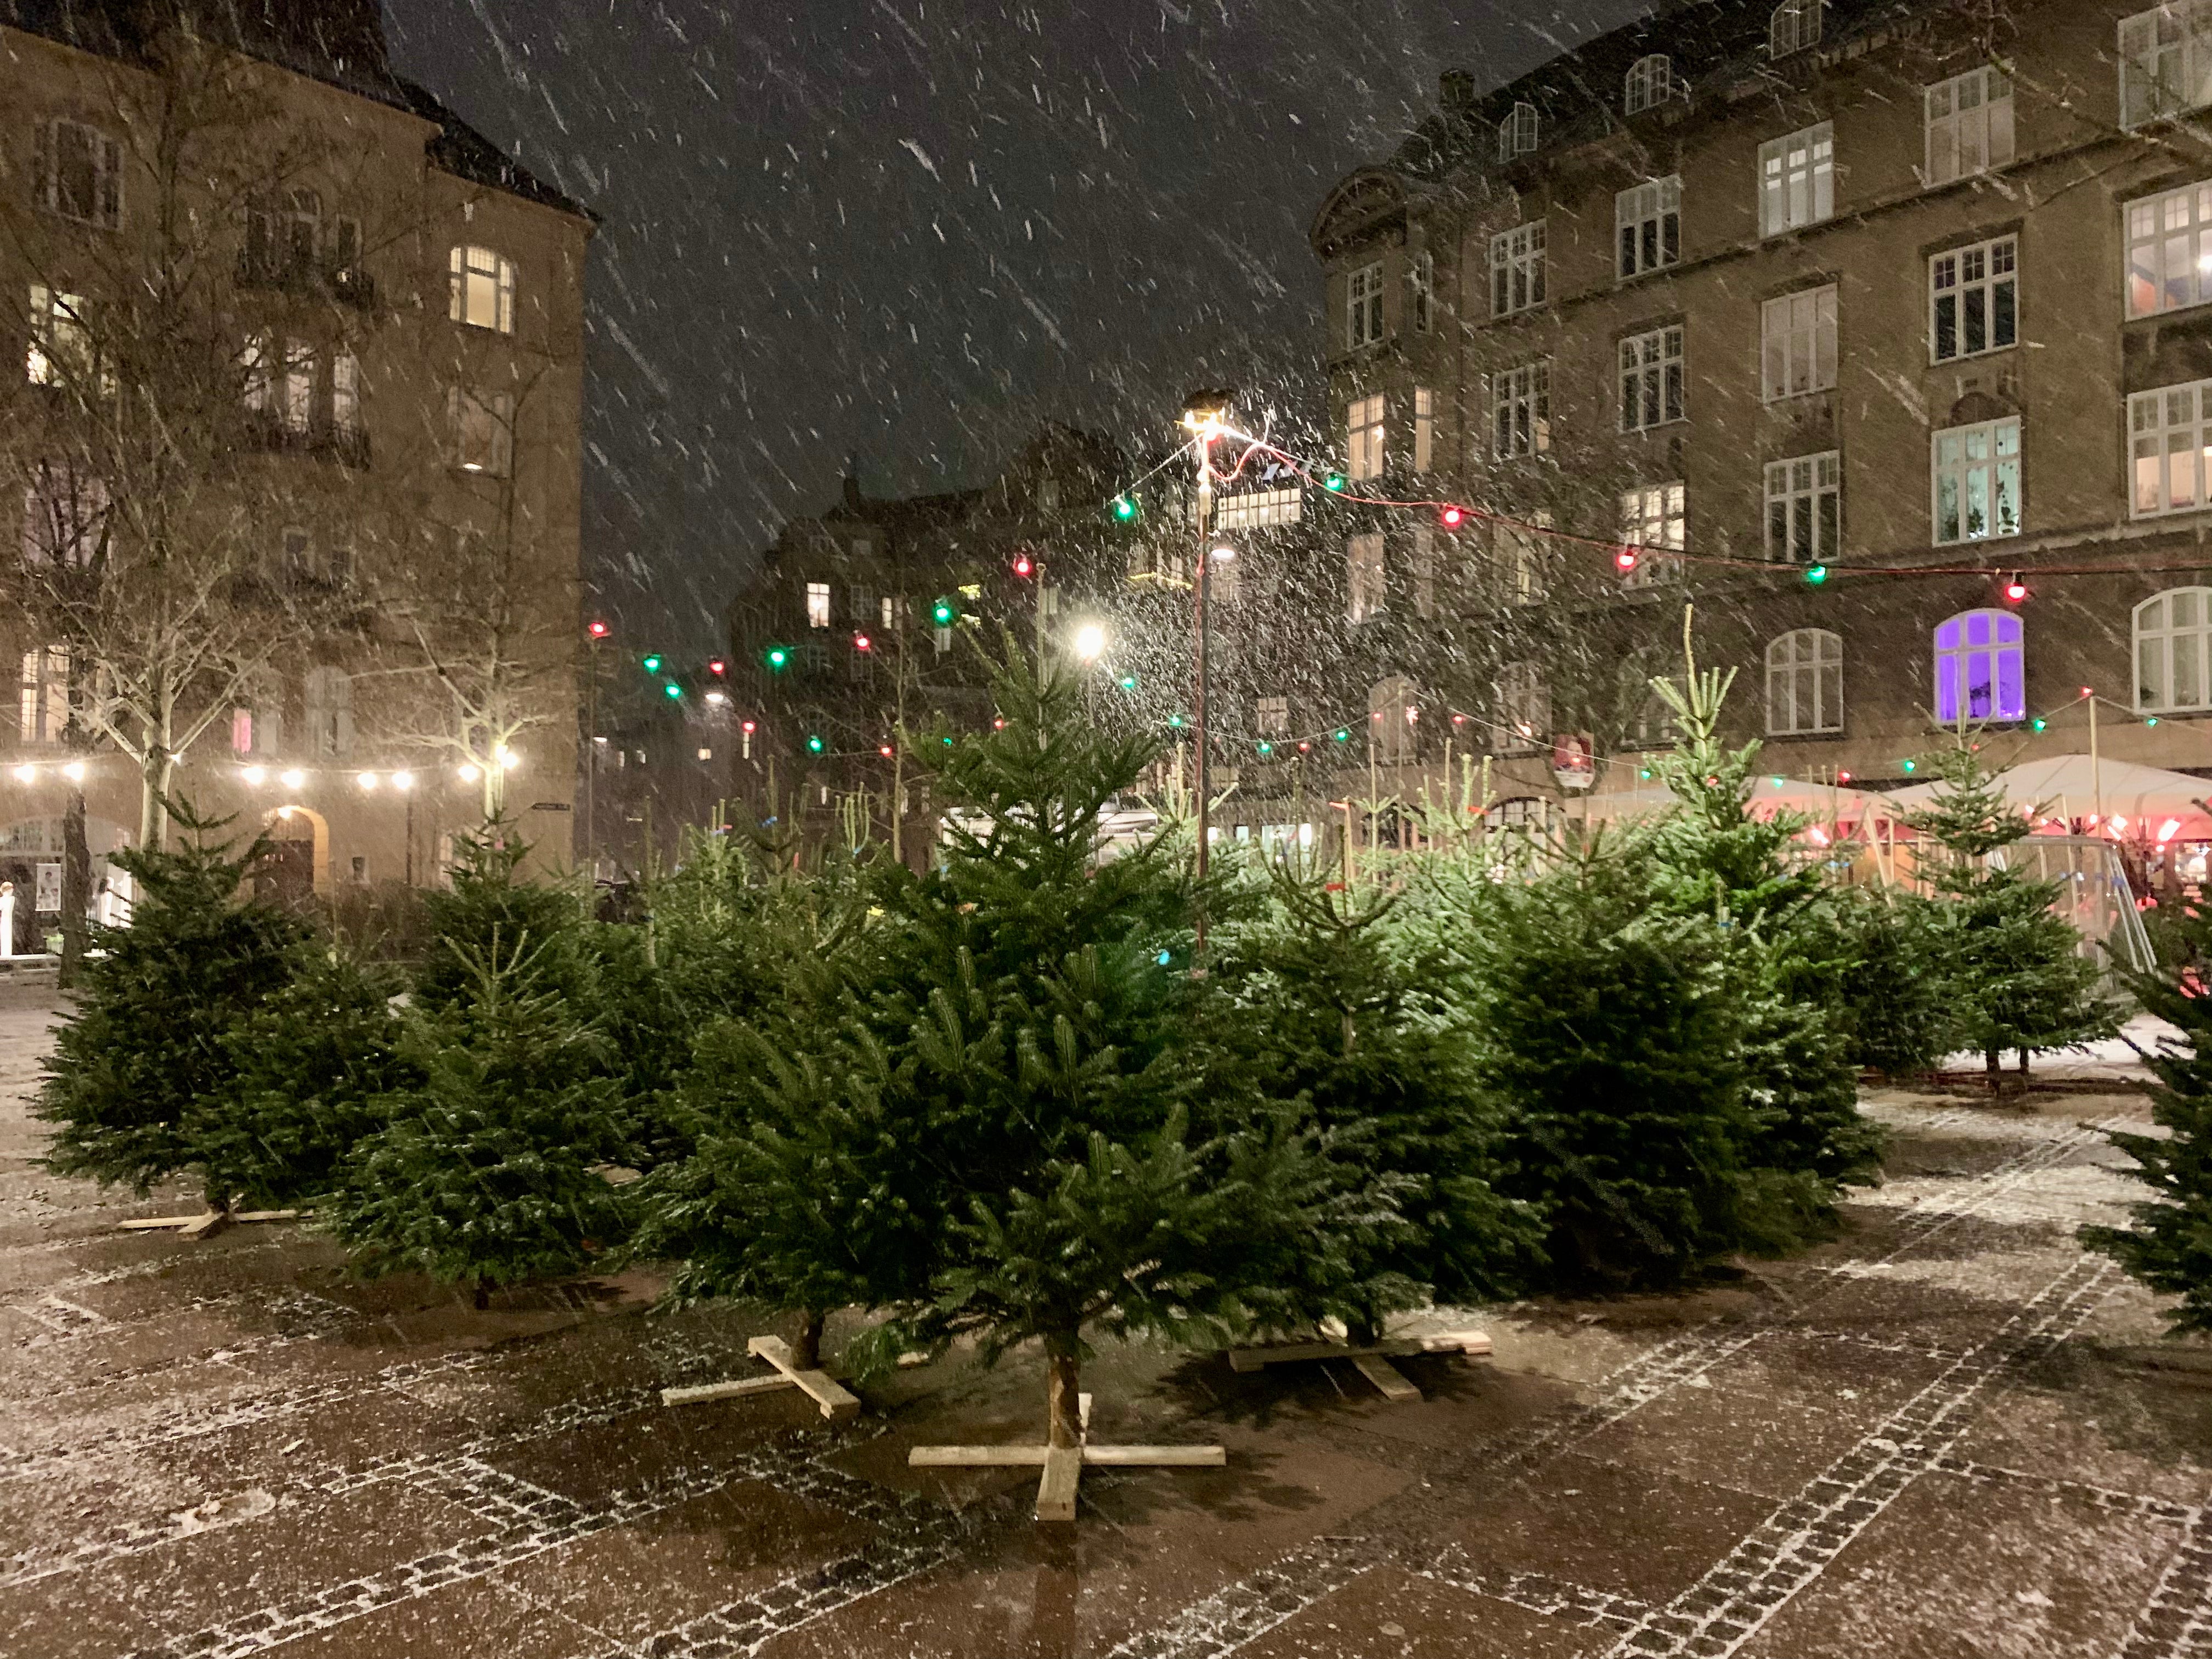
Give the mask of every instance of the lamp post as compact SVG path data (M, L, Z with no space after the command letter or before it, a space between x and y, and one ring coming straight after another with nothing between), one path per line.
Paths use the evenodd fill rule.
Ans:
M1083 666L1087 720L1095 726L1097 720L1095 707L1095 671L1097 661L1106 647L1107 634L1104 626L1094 620L1079 623L1072 636L1074 653Z
M1196 567L1193 580L1194 635L1194 785L1196 799L1196 876L1202 885L1209 868L1209 812L1207 773L1208 578L1212 495L1212 446L1221 435L1232 394L1226 390L1198 391L1188 395L1182 425L1191 434L1196 474L1194 523ZM1202 953L1206 941L1206 918L1202 897L1194 922L1196 951Z
M599 676L599 648L611 630L605 620L594 618L586 627L588 641L587 724L586 750L584 853L591 866L591 879L596 883L596 777L598 767L597 696Z

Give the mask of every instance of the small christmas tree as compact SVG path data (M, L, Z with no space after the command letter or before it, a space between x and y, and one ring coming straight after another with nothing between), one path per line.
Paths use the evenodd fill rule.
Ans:
M2153 1098L2153 1118L2166 1137L2115 1133L2111 1139L2136 1162L2132 1174L2157 1195L2135 1206L2133 1227L2087 1227L2081 1234L2085 1245L2116 1258L2133 1276L2154 1290L2181 1298L2170 1318L2174 1333L2212 1333L2212 1000L2191 969L2184 966L2128 975L2126 982L2146 1012L2179 1029L2183 1040L2145 1054L2160 1083ZM2193 909L2172 927L2183 961L2203 960L2212 942L2212 922Z
M425 1010L474 995L480 987L483 963L492 956L495 939L507 953L525 937L532 942L533 975L545 990L576 995L593 980L581 898L571 884L519 879L520 867L532 849L504 821L492 820L477 834L456 836L447 888L425 892L424 906L433 938L412 988L412 1000Z
M2097 994L2100 970L2081 954L2081 938L2052 908L2063 884L2028 877L2007 854L2028 835L2025 817L2004 795L1973 747L1964 744L1937 760L1944 787L1925 809L1907 816L1907 824L1940 849L1928 873L1939 897L1931 931L1959 1031L1966 1045L1983 1053L1991 1091L2002 1087L2001 1059L2007 1050L2017 1052L2023 1079L2032 1052L2078 1046L2116 1033L2118 1009Z
M469 1285L481 1308L492 1287L580 1272L600 1248L619 1242L627 1224L622 1194L600 1172L623 1149L623 1121L605 1040L576 998L557 986L545 967L550 957L566 976L574 963L521 933L508 941L495 926L482 951L462 946L453 952L465 975L434 1007L409 1009L398 1049L422 1081L383 1097L386 1124L357 1145L343 1165L324 1221L370 1274L415 1268L443 1283Z
M293 916L240 896L241 882L266 848L258 840L240 853L209 838L219 826L197 820L180 805L174 815L186 838L172 851L125 850L114 857L137 885L131 925L98 927L72 1015L58 1031L33 1111L58 1128L43 1162L54 1172L133 1185L139 1192L197 1161L188 1121L198 1103L222 1097L237 1080L238 1056L228 1036L290 980L305 930ZM210 1208L224 1208L230 1194L211 1169L207 1195Z
M1851 1062L1893 1079L1932 1069L1953 1046L1954 1017L1935 943L1935 906L1917 894L1883 887L1845 889L1837 896L1833 912L1838 957L1843 966L1835 981L1838 1023Z

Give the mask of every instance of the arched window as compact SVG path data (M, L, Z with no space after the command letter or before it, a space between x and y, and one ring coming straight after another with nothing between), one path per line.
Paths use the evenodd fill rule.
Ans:
M351 680L343 670L326 665L310 669L304 678L303 695L310 757L316 759L337 759L347 756L352 749L354 736Z
M1770 27L1770 58L1779 58L1816 45L1822 36L1824 0L1783 0L1771 14Z
M2186 586L2166 590L2139 604L2134 611L2134 649L2136 709L2147 713L2180 712L2212 708L2212 586Z
M1652 54L1638 60L1628 71L1625 81L1624 105L1626 114L1633 115L1663 104L1675 96L1676 84L1672 72L1670 58L1664 54Z
M1528 750L1548 744L1551 721L1548 692L1540 667L1534 662L1521 661L1502 665L1496 681L1497 725L1492 734L1493 746L1500 751Z
M453 321L506 333L514 332L514 308L516 281L514 264L500 253L478 246L456 246L450 253L449 315Z
M2009 611L1986 609L1961 612L1942 622L1935 631L1936 717L1940 723L1954 724L1962 720L2017 720L2026 718L2023 631L2021 617Z
M1774 638L1766 649L1766 730L1771 736L1840 732L1843 727L1843 645L1838 635L1824 629L1802 628Z
M1534 153L1538 147L1538 112L1533 103L1516 102L1510 112L1499 124L1499 161L1509 163L1519 155Z

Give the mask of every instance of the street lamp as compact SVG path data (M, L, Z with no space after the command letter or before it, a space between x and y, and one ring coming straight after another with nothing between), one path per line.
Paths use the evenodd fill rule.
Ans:
M1086 665L1095 661L1104 651L1107 641L1106 632L1103 625L1097 623L1086 623L1079 626L1073 635L1073 646L1076 656Z
M1196 799L1196 874L1201 884L1206 877L1209 861L1209 811L1206 771L1207 732L1206 716L1209 574L1212 487L1212 445L1222 436L1232 393L1224 389L1194 392L1187 398L1182 425L1189 433L1196 471L1196 494L1194 516L1197 557L1193 586L1194 615L1194 781ZM1194 943L1202 953L1206 938L1206 920L1202 905L1194 919Z

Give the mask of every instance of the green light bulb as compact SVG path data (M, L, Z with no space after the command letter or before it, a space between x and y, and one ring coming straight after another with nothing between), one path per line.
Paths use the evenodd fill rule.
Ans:
M1830 573L1826 564L1815 563L1808 568L1804 574L1804 579L1810 585L1818 586L1826 582Z
M1332 492L1341 492L1346 486L1346 479L1342 473L1331 472L1324 478L1324 488Z
M1127 495L1121 495L1115 498L1113 504L1113 510L1116 519L1125 522L1133 520L1138 510L1135 501Z
M683 695L680 685L672 682L664 686L665 695L672 700L679 700Z
M2036 717L2031 722L2032 730L2037 732L2040 732L2047 730L2048 721L2045 717Z
M649 673L658 673L662 665L663 659L659 653L646 655L642 659L642 667Z
M1134 675L1129 675L1122 678L1119 682L1121 688L1126 690L1133 691L1136 689L1138 682Z
M1901 763L1902 769L1907 773L1911 773L1917 770L1917 764L1912 759L1905 759Z
M1271 755L1273 751L1273 747L1272 744L1262 740L1257 745L1257 752L1263 757Z
M1346 728L1339 728L1332 734L1334 740L1340 744L1348 743L1350 739L1350 731Z
M810 751L817 755L823 752L825 747L824 740L818 734L808 737L807 746Z

